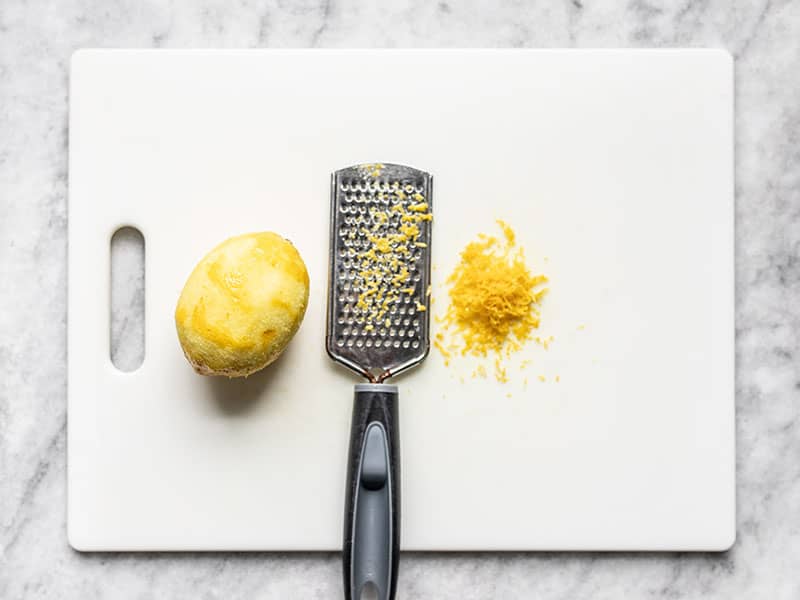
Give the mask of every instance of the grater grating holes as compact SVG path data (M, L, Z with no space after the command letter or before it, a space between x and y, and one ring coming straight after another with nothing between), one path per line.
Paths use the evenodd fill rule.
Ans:
M409 194L420 193L424 188L421 182L377 180L370 182L344 180L339 187L343 191L340 212L345 216L338 231L342 246L338 254L345 259L343 266L347 271L339 273L339 301L345 303L340 310L346 315L360 309L357 305L366 289L378 289L376 293L384 295L393 293L400 284L414 291L395 298L376 308L373 303L371 313L365 316L372 321L380 321L386 313L404 315L412 297L419 297L415 283L421 280L416 265L423 257L413 239L402 245L397 241L403 216L408 214L408 206L420 198L410 198ZM370 271L375 261L359 259L373 244L363 237L372 233L389 242L385 245L390 255L405 249L405 257L397 259L396 264L405 266L406 272L399 268L384 268L376 273ZM367 334L366 328L370 328L369 335L384 337L387 333L385 329L374 330L375 323L364 323L367 319L360 317L357 322L365 327L363 333L354 328L346 328L341 332L347 346L347 340L360 333ZM418 324L406 330L408 336L412 337L420 334ZM407 314L413 314L413 309L409 306ZM398 318L394 325L402 324Z

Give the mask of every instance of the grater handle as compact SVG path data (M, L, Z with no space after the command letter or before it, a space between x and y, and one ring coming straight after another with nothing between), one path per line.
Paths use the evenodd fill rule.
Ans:
M361 595L379 600L393 600L395 595L399 554L400 514L400 482L398 420L398 392L396 386L383 384L359 384L355 386L348 463L344 527L343 566L345 600L360 600ZM373 596L365 592L372 587Z

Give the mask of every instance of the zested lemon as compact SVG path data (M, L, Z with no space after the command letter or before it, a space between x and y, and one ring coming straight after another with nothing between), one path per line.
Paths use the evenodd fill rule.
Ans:
M264 368L280 356L300 326L307 307L309 291L309 276L302 258L292 243L272 231L242 235L228 239L209 252L196 266L186 282L177 304L175 318L178 335L185 356L198 373L205 375L246 376Z

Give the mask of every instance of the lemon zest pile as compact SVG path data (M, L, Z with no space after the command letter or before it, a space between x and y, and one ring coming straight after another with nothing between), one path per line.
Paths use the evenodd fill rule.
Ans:
M549 280L543 275L533 275L526 264L523 249L517 246L515 232L506 222L496 221L503 232L503 239L479 233L478 239L468 244L461 253L459 262L447 280L450 301L444 316L438 320L456 341L455 348L462 355L485 357L490 353L496 354L494 374L498 381L505 382L509 379L500 359L521 349L524 344L532 339L533 331L539 328L541 303L548 290L544 285ZM546 348L552 341L552 337L539 341ZM443 338L435 346L442 350ZM451 358L448 351L446 359Z

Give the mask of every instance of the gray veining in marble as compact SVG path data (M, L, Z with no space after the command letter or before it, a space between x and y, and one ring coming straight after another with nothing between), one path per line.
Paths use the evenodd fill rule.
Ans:
M334 554L275 555L271 554L78 554L68 547L65 535L65 484L67 89L69 54L78 47L437 46L591 47L707 46L728 48L736 58L737 214L736 256L738 495L738 542L725 554L429 554L404 555L398 598L407 599L743 598L800 599L800 308L800 2L775 0L678 2L565 0L529 2L518 0L427 1L251 0L80 0L76 1L2 0L0 4L0 368L0 599L137 598L275 599L340 597L339 557Z

